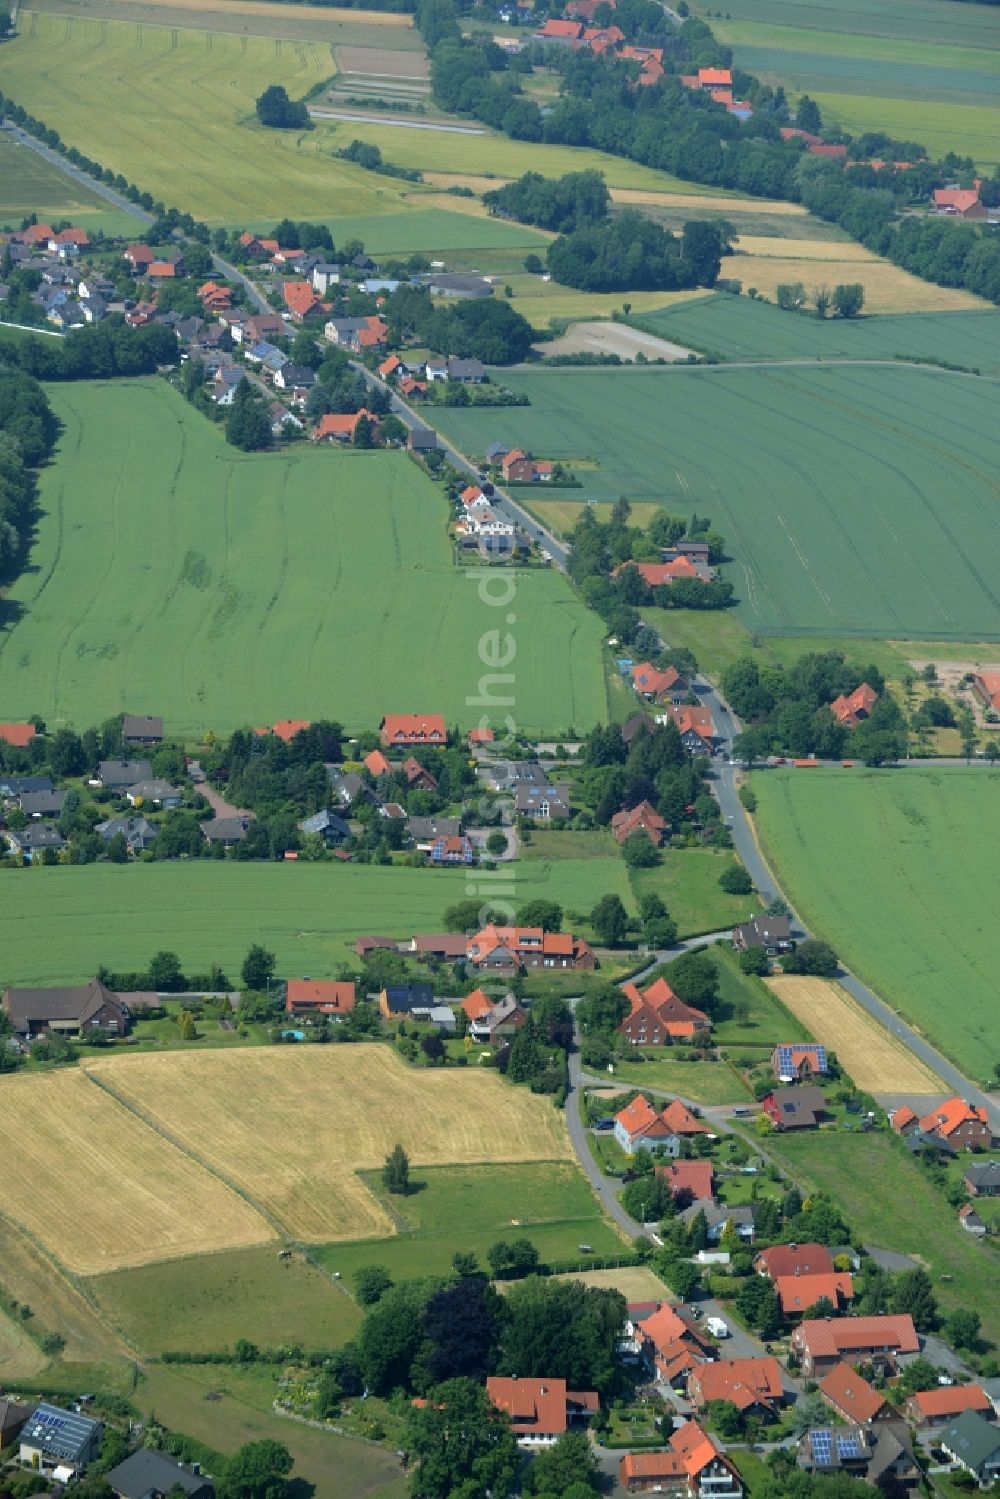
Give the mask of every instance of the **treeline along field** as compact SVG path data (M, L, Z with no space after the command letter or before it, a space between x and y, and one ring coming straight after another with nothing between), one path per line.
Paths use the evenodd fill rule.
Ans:
M477 579L453 564L443 495L403 452L341 453L303 443L271 456L242 455L162 381L148 380L49 387L64 433L54 462L40 477L41 518L29 568L10 592L11 625L0 635L0 698L10 719L40 711L49 723L91 723L140 704L164 716L172 734L190 736L288 717L336 717L352 730L376 726L385 711L443 711L449 723L474 724L486 709L468 704L485 672L478 643L499 613L480 599ZM538 570L518 574L516 604L515 708L520 728L558 731L591 724L607 713L599 650L600 624L556 573Z
M741 617L750 629L764 633L1000 640L1000 516L992 434L996 396L992 381L901 367L598 370L578 369L504 373L508 385L530 396L530 407L488 411L441 407L440 426L463 450L480 456L495 439L528 449L537 457L597 462L578 471L579 499L656 501L674 513L707 515L725 538Z

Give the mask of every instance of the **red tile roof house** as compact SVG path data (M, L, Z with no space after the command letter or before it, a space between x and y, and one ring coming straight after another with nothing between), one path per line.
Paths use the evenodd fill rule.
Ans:
M858 723L868 718L877 700L877 693L866 683L862 683L848 696L841 695L830 704L830 709L840 725L850 728L856 727Z
M310 979L288 980L286 991L286 1012L303 1014L315 1013L338 1019L354 1009L356 1001L355 982L315 981Z
M392 768L389 762L380 750L374 750L364 757L363 763L372 775L377 778L382 775L391 773Z
M312 435L313 441L335 441L342 442L353 441L358 425L362 417L366 417L376 428L379 420L363 407L359 412L351 414L324 414L314 429Z
M674 1197L682 1193L689 1194L692 1201L711 1201L714 1197L714 1170L711 1160L695 1160L678 1160L657 1168L657 1173L667 1182Z
M815 1307L820 1300L827 1300L836 1312L842 1310L854 1297L853 1281L849 1273L834 1272L815 1274L780 1276L773 1281L785 1317L799 1316Z
M444 717L438 714L390 714L384 716L380 724L380 735L383 748L418 745L444 745L448 741Z
M639 1095L615 1116L614 1134L618 1143L627 1154L634 1155L637 1150L663 1148L666 1153L674 1157L679 1155L681 1138L710 1132L680 1100L674 1100L659 1114L643 1095Z
M860 1359L874 1359L893 1364L899 1355L919 1353L920 1345L911 1317L905 1314L806 1320L794 1329L791 1336L791 1349L799 1358L803 1375L807 1378L820 1378L841 1361L856 1362Z
M958 1216L961 1227L967 1232L979 1237L985 1237L987 1230L985 1222L971 1204L967 1204L959 1209Z
M310 283L302 280L286 281L282 283L282 294L285 304L294 320L300 322L306 317L321 310L321 304L316 298Z
M611 829L617 842L623 844L634 834L641 831L646 833L656 847L660 847L668 830L668 824L648 801L643 801L637 807L617 813L611 818Z
M533 480L534 468L531 458L521 450L513 449L504 456L501 465L502 476L505 482L522 482L529 483Z
M826 1076L828 1069L825 1047L817 1044L795 1043L776 1046L770 1059L773 1076L782 1081L807 1081L818 1076Z
M714 1347L682 1308L664 1303L654 1305L652 1312L640 1307L630 1308L627 1326L634 1346L651 1368L655 1368L663 1379L669 1383L680 1380L701 1363L714 1356Z
M985 708L1000 711L1000 672L978 672L973 675L972 684L973 691Z
M644 563L628 562L613 570L612 576L616 576L627 568L633 568L639 573L645 583L652 588L669 586L677 579L687 579L705 582L711 581L711 569L697 566L691 559L684 555L665 563Z
M269 727L255 728L254 733L258 736L263 737L272 734L286 743L290 743L298 733L311 727L311 720L281 720Z
M469 1033L477 1043L495 1045L498 1041L511 1037L527 1021L527 1015L512 995L506 995L493 1002L481 989L475 989L462 1003L462 1008L469 1021Z
M476 861L475 851L468 837L462 835L439 837L433 843L430 856L433 864L440 865L473 865Z
M834 1273L833 1260L827 1248L817 1243L776 1245L761 1251L754 1260L754 1269L761 1275L773 1281L784 1276L826 1274Z
M430 791L437 790L438 782L434 775L423 766L412 755L403 760L402 770L409 788Z
M970 220L988 218L987 208L981 203L978 189L943 188L934 190L933 200L936 211L948 215Z
M666 704L666 713L675 724L685 748L690 753L705 754L710 755L716 738L714 723L709 709L705 707L679 706L672 704Z
M710 1495L723 1499L741 1499L743 1488L738 1470L697 1422L689 1421L672 1434L666 1451L625 1453L619 1464L620 1485L629 1493L668 1493L695 1499Z
M542 1379L492 1376L486 1379L486 1393L494 1406L508 1415L517 1443L524 1448L536 1448L552 1445L568 1430L582 1428L599 1409L599 1397L595 1391L568 1391L565 1379L549 1378Z
M889 1117L893 1131L902 1136L906 1136L919 1128L919 1119L915 1112L907 1106L903 1105L892 1111Z
M710 1402L720 1400L731 1401L742 1414L757 1414L772 1420L785 1399L780 1367L774 1356L708 1363L693 1369L688 1378L687 1391L690 1402L698 1410Z
M630 673L634 690L647 699L659 702L667 700L679 703L687 693L688 685L675 668L669 667L663 670L656 669L649 661L632 665Z
M26 748L34 738L37 732L34 724L0 723L0 739L12 747Z
M571 934L546 932L540 928L499 926L490 924L469 940L467 946L467 960L477 970L511 973L537 968L594 970L597 960L592 950L584 940Z
M643 993L632 982L622 986L622 991L633 1007L619 1027L619 1033L626 1036L633 1045L657 1046L666 1044L667 1040L690 1040L699 1032L710 1030L710 1020L704 1013L683 1003L672 991L666 981L661 976Z
M907 1402L907 1412L918 1425L941 1425L967 1410L976 1411L990 1421L993 1417L993 1406L982 1387L976 1384L958 1385L914 1393Z
M924 1134L937 1136L949 1142L952 1146L970 1151L987 1150L993 1148L994 1138L986 1110L975 1107L956 1096L947 1100L919 1120L919 1128Z
M874 1422L898 1420L898 1414L881 1393L877 1391L852 1368L847 1363L837 1362L818 1384L818 1392L825 1403L847 1423L867 1426Z

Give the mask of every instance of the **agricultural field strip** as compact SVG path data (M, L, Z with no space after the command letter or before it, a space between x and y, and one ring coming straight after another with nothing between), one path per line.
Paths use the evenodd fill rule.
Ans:
M490 413L443 411L438 423L466 452L479 453L496 437L554 458L597 458L600 470L579 470L583 499L657 499L684 509L692 492L704 495L736 561L741 613L750 628L797 634L988 637L995 631L999 603L990 580L1000 560L990 431L992 390L983 383L903 367L859 368L621 372L610 375L583 370L512 373L509 383L530 395L533 407ZM721 429L741 435L738 461L720 449L713 435ZM705 380L715 382L706 401ZM891 572L880 561L893 557Z
M0 1121L7 1165L0 1193L0 1208L72 1271L83 1274L196 1252L265 1242L274 1236L270 1226L230 1188L185 1157L94 1084L81 1069L4 1079L0 1094Z
M945 1086L942 1080L909 1051L903 1042L877 1023L840 985L827 980L792 976L782 976L766 980L769 988L827 1049L834 1052L845 1071L861 1089L878 1094L931 1094L941 1092Z
M477 722L482 709L467 705L483 672L476 643L489 620L472 575L453 566L441 494L402 453L342 454L304 444L280 454L242 456L225 446L219 433L160 381L54 387L51 400L65 427L58 457L41 478L42 519L29 570L10 591L25 613L0 640L0 691L11 714L34 712L42 687L50 721L77 721L121 711L158 680L158 704L176 733L193 734L298 715L316 717L334 712L353 730L377 723L389 702L411 701L414 691L447 712L449 721ZM557 676L546 653L523 650L517 661L518 723L538 730L593 723L605 710L605 690L597 652L601 625L556 573L523 573L518 583L519 641L546 637L562 663ZM403 656L402 643L419 635L425 646L422 672ZM96 496L83 529L80 496ZM109 430L101 422L113 406L118 419ZM67 577L73 577L72 608L67 607ZM375 565L383 581L371 587Z
M983 771L910 769L896 782L890 772L864 772L848 778L841 773L821 771L806 777L783 774L754 777L760 805L756 823L769 860L804 920L835 946L851 969L972 1077L982 1076L995 1052L998 1040L992 967L991 870L996 862L996 778ZM814 849L822 844L825 858L817 861Z
M1000 48L1000 19L986 5L966 5L958 12L948 0L880 0L875 6L868 0L731 0L727 7L727 21L712 21L718 34L726 31L727 22L737 26L745 22L793 30L808 40L814 31L845 34L849 41L862 36L883 37L895 42L932 42L945 47L956 45L975 50Z
M133 1057L90 1063L88 1070L144 1116L152 1118L228 1180L260 1201L296 1237L315 1242L373 1237L392 1231L383 1212L356 1172L379 1167L395 1141L403 1135L413 1164L516 1162L569 1159L570 1148L563 1121L548 1099L507 1088L498 1077L476 1070L410 1070L388 1048L374 1044L347 1047L251 1050L229 1055L215 1052Z

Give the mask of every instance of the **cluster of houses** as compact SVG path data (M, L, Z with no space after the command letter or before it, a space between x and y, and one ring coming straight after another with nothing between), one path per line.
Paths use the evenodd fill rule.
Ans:
M73 226L57 231L48 224L36 223L21 231L0 236L0 242L15 269L37 271L41 279L31 298L44 312L47 321L60 330L90 325L102 321L116 295L114 284L102 275L78 268L77 261L90 245L90 239L85 230Z
M104 1423L85 1414L83 1407L88 1396L69 1409L43 1401L33 1407L0 1397L0 1448L15 1450L19 1462L53 1484L55 1493L62 1493L64 1487L81 1478L87 1469L100 1458L105 1431ZM214 1499L214 1484L197 1463L186 1464L166 1453L141 1447L105 1474L102 1479L116 1499L155 1499L167 1495L182 1495L184 1499Z

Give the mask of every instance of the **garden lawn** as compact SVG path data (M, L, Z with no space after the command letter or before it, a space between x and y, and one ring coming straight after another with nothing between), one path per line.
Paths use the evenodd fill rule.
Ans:
M826 1191L842 1210L853 1241L890 1249L918 1258L930 1270L938 1300L944 1312L973 1307L981 1314L984 1335L995 1342L1000 1338L1000 1279L995 1272L993 1256L962 1230L955 1213L903 1145L885 1132L859 1133L824 1130L798 1136L768 1135L767 1151L804 1189Z
M130 1399L146 1417L153 1414L170 1429L182 1432L228 1456L246 1443L268 1439L279 1442L291 1452L294 1462L292 1480L303 1479L317 1499L403 1499L408 1491L395 1453L385 1446L355 1440L287 1419L261 1407L259 1371L246 1372L233 1368L182 1368L149 1364Z
M1000 139L995 104L1000 72L1000 19L988 5L968 6L956 17L948 0L881 0L875 7L862 0L832 0L820 6L799 0L736 0L723 18L710 20L718 37L734 47L735 63L765 80L816 98L828 124L842 124L856 133L888 128L897 138L922 142L935 156L951 150L975 157L981 165L994 165L1000 158Z
M727 1063L708 1061L683 1061L671 1056L668 1049L663 1054L647 1053L652 1060L640 1061L615 1061L614 1081L625 1088L649 1088L667 1091L702 1105L711 1106L748 1103L752 1098L751 1092Z
M109 201L60 169L30 146L5 131L0 137L0 226L19 228L22 219L34 213L41 223L69 218L92 234L99 230L109 234L127 235L141 233L142 221L123 211L115 209Z
M528 449L540 458L590 460L598 466L578 470L580 499L658 501L674 512L687 515L694 495L726 540L732 560L723 573L734 583L743 623L760 634L955 639L1000 639L1000 514L992 435L995 395L991 382L902 366L741 369L680 367L669 369L559 369L505 373L506 383L529 396L530 407L483 411L442 408L435 414L442 429L465 451L480 456L494 439Z
M662 851L660 865L651 868L631 869L630 877L637 904L643 894L653 892L658 895L677 924L679 937L688 937L728 929L755 913L759 906L754 896L732 896L723 891L718 882L720 874L737 863L733 854L700 848L675 850L668 848Z
M112 1273L92 1279L87 1285L109 1324L121 1330L132 1344L148 1355L171 1351L202 1353L232 1349L240 1337L269 1348L296 1341L309 1349L335 1348L355 1334L362 1318L359 1307L344 1291L297 1253L283 1261L272 1248L207 1255Z
M994 890L1000 869L1000 776L983 769L909 767L892 771L775 771L753 775L759 837L778 881L808 927L832 943L846 964L974 1079L986 1079L1000 1052L1000 1021L996 1007Z
M730 1048L734 1060L740 1062L743 1047L761 1048L770 1053L775 1045L791 1041L812 1040L811 1032L795 1018L772 990L758 978L744 974L731 947L718 945L713 949L720 980L720 996L725 1008L725 1017L713 1025L713 1038L723 1047Z
M188 972L206 972L214 960L235 980L249 944L259 942L276 954L279 975L330 976L339 965L357 963L352 944L358 935L370 932L408 938L416 932L441 931L443 909L466 897L467 872L367 865L221 862L206 860L121 866L112 864L7 871L4 878L4 972L23 984L79 983L90 979L102 963L124 970L141 970L158 949L176 950ZM603 894L613 890L629 901L623 861L558 861L515 865L515 903L549 897L569 908L589 910Z
M986 372L1000 372L1000 309L821 320L812 315L784 312L774 304L721 294L675 304L630 320L666 339L725 360L838 359L919 359L938 360Z
M400 1219L400 1231L395 1237L333 1245L316 1250L316 1257L326 1270L339 1272L349 1287L357 1269L375 1263L386 1266L395 1279L450 1273L454 1253L474 1252L487 1269L486 1251L500 1239L529 1238L545 1262L579 1260L579 1244L590 1244L596 1255L611 1255L624 1250L624 1243L602 1214L599 1204L578 1166L568 1163L542 1163L534 1165L416 1168L411 1172L418 1189L405 1197L382 1197L376 1172L367 1178L390 1211Z
M286 718L336 718L352 730L376 727L384 713L405 707L444 712L448 723L476 724L485 710L477 701L482 693L510 702L520 730L587 728L607 713L600 654L601 624L558 574L521 570L509 611L485 604L478 588L487 571L453 566L443 494L403 452L339 452L305 443L268 455L242 455L162 380L56 385L49 394L64 430L54 462L43 471L40 488L41 519L31 561L4 603L12 624L0 637L0 697L11 720L42 712L49 724L87 725L143 703L164 716L168 733L188 738ZM502 623L499 613L516 613L513 683L497 682L480 660L479 641Z

